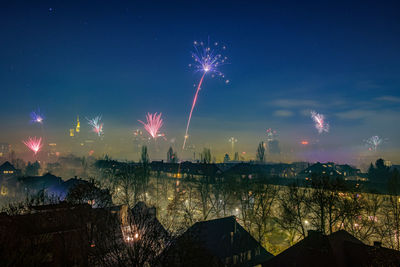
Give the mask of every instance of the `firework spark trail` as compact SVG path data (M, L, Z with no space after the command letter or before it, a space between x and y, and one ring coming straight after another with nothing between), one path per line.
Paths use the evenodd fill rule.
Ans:
M29 136L28 140L22 142L28 147L28 148L34 152L34 156L35 155L39 152L42 147L42 138L32 137L34 138L30 137Z
M315 127L318 131L320 134L324 132L329 132L329 125L326 121L325 123L325 116L322 114L316 113L315 111L311 111L311 117L315 123Z
M163 123L163 121L161 117L162 113L159 113L157 116L157 112L153 114L149 113L146 115L146 119L147 121L145 124L143 121L139 120L138 121L143 124L146 131L151 135L153 139L156 139L158 136L158 132L161 127L162 127Z
M85 118L88 120L88 124L93 128L92 130L99 136L101 136L103 133L103 123L100 122L102 117L101 115L96 117L92 119Z
M188 131L192 115L193 111L194 108L197 101L199 91L200 91L203 80L206 73L205 71L202 76L196 91L195 95L190 112L188 120L185 134L184 138L183 149L185 148L185 145L188 138Z
M188 138L188 132L190 124L193 111L197 101L199 91L201 90L201 86L203 82L204 78L207 73L210 73L213 78L216 74L217 75L224 78L224 75L218 69L218 67L224 64L228 57L224 57L215 50L210 48L209 40L206 47L203 42L198 43L195 40L194 45L194 52L192 52L192 57L195 61L194 65L193 65L196 71L203 72L202 76L199 83L194 97L189 115L186 129L185 133L183 146L182 149L184 149ZM224 82L229 83L229 79ZM217 47L218 43L213 44ZM190 68L193 64L189 64ZM222 47L225 49L225 46Z
M42 115L39 108L36 113L36 111L32 111L30 114L31 119L31 123L38 123L42 124L44 119L43 113Z
M372 151L376 151L379 145L383 143L383 139L381 137L377 136L373 136L369 138L364 142L366 142L368 146L369 144L369 150Z

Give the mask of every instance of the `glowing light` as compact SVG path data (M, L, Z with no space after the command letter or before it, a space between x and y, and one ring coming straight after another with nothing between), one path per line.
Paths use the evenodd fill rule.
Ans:
M228 141L230 142L232 146L232 150L234 150L234 145L238 140L236 138L232 137L230 137Z
M163 123L163 121L161 117L162 113L159 113L157 116L157 113L151 114L152 113L148 113L146 116L146 118L147 122L145 124L143 121L139 120L138 121L143 124L145 129L154 139L158 137L159 136L158 133L159 129L162 127Z
M369 138L365 141L366 143L369 147L368 149L371 151L376 151L379 146L383 143L383 139L381 137L377 136L373 136Z
M316 113L315 111L311 111L311 117L315 123L315 127L318 131L318 133L329 132L329 125L326 121L325 123L325 116L322 114Z
M310 143L306 140L302 140L301 143L303 145L307 145Z
M216 41L212 50L210 42L206 45L202 42L194 41L194 50L192 53L192 57L194 60L194 64L189 64L190 67L194 67L195 71L202 72L202 76L198 85L196 91L192 104L188 119L187 124L186 130L184 138L183 149L185 149L185 145L188 138L189 137L188 132L193 110L196 104L199 92L205 76L207 73L211 73L211 77L219 76L225 78L224 74L217 69L222 65L226 64L227 57L223 56L218 52L219 45ZM224 50L227 48L223 45L222 49ZM229 83L229 80L225 80L226 83Z
M32 111L30 114L31 119L31 123L38 123L42 124L44 120L44 118L43 113L42 115L39 108L37 111Z
M95 132L98 136L102 136L103 134L103 123L101 123L101 119L102 117L101 115L96 117L92 119L85 118L88 120L88 124L93 127L92 128L93 132Z
M22 142L28 147L28 148L34 152L34 156L35 155L39 152L43 145L42 142L42 138L32 137L34 138L30 137L29 136L28 140Z

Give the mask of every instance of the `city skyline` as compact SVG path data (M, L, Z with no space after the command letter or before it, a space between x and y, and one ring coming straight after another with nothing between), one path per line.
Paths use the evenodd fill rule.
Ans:
M70 147L69 129L75 128L77 115L81 118L82 135L97 142L97 157L110 151L117 158L135 159L128 145L132 143L134 130L143 128L139 121L149 112L163 114L164 124L161 130L166 134L169 144L175 147L181 159L190 158L192 153L182 154L180 148L183 142L187 117L200 75L189 68L193 41L210 40L226 44L229 63L222 68L230 83L206 77L193 114L189 141L196 145L196 151L201 152L204 147L210 147L220 160L225 153L231 153L231 145L227 140L232 136L238 139L235 150L248 153L253 159L258 143L267 139L265 132L269 127L278 130L281 155L271 156L277 161L316 160L358 163L381 157L399 163L400 140L398 140L400 108L400 95L398 89L400 83L399 20L396 13L397 3L331 4L312 2L287 6L279 3L264 3L257 9L238 4L214 3L211 8L182 3L179 7L159 3L157 9L152 8L153 3L82 4L78 10L73 3L54 4L51 0L38 5L28 2L22 7L12 3L4 4L0 20L4 27L1 31L5 41L0 46L0 85L4 100L2 104L0 142L9 143L18 153L28 153L22 141L31 136L43 137L45 144L56 142L61 147ZM84 119L100 115L104 124L104 136L101 144ZM329 133L318 133L310 116L312 110L324 114L330 125ZM365 140L373 136L380 136L384 141L376 151L369 151ZM30 124L30 113L39 109L44 114L44 124ZM304 140L309 141L307 148L300 143Z

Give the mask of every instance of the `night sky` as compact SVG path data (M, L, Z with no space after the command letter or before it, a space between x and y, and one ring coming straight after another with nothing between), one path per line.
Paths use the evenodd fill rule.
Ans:
M221 79L206 76L192 120L189 140L199 150L209 146L218 158L231 150L228 140L232 135L238 139L235 150L246 151L249 158L253 157L258 143L265 139L265 130L271 128L277 130L282 153L270 157L276 161L311 160L332 160L357 164L381 156L394 162L400 162L399 120L400 116L400 5L398 1L362 1L355 3L333 1L297 2L285 1L35 1L0 1L0 55L1 121L0 142L10 143L17 152L26 150L21 140L29 136L43 135L46 141L69 146L68 129L73 128L77 114L81 117L83 133L95 140L84 118L102 114L105 134L103 142L112 148L109 152L118 158L134 159L130 146L133 130L142 127L138 120L143 120L147 112L163 112L164 122L163 131L180 154L188 114L195 91L194 86L202 75L189 69L193 41L210 40L225 44L229 63L220 68L231 82L227 84ZM310 117L310 109L325 114L331 128L329 133L318 134ZM39 107L47 117L42 128L29 123L29 113ZM363 140L377 134L385 140L376 152L369 151ZM301 140L308 140L310 144L307 148L300 145ZM99 154L104 152L99 144Z

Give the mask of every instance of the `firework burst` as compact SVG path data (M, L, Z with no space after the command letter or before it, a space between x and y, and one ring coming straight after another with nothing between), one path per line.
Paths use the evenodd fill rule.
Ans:
M161 117L162 115L162 113L156 114L158 113L150 114L152 113L148 113L146 116L146 123L140 120L138 120L139 122L143 124L146 131L151 135L153 139L155 139L160 136L158 132L159 132L159 130L162 126L163 125L163 121Z
M34 152L34 156L35 155L39 152L42 147L42 138L32 137L34 138L30 137L25 141L22 142L30 149L30 150Z
M189 67L193 67L196 72L201 72L202 74L201 78L197 86L196 92L194 97L189 115L185 134L184 138L183 149L185 148L185 145L188 138L188 132L193 110L196 104L199 92L205 76L206 74L210 74L212 78L213 77L217 76L225 78L224 74L219 70L219 66L226 64L227 57L224 56L219 52L221 48L217 42L213 43L215 44L206 43L194 41L194 51L192 52L192 56L194 63L189 65ZM222 45L222 50L226 50L226 47ZM225 80L226 83L229 83L229 80Z
M32 111L30 114L31 119L31 123L38 123L42 124L44 120L44 118L43 113L42 115L39 108L37 111Z
M318 133L329 132L329 125L325 120L325 116L314 111L311 111L311 117L313 120L315 124L315 127L318 131Z
M98 136L102 136L103 134L103 123L101 123L102 116L96 116L96 117L92 119L85 118L88 120L88 124L92 127L93 132L95 132Z
M266 131L267 139L267 141L272 141L276 139L277 137L277 131L270 128L269 127Z
M377 136L373 136L364 141L367 145L369 150L372 151L377 151L377 149L384 141L381 137Z
M232 151L234 151L234 146L236 142L237 144L238 140L234 137L230 137L228 141L230 142L232 147Z

